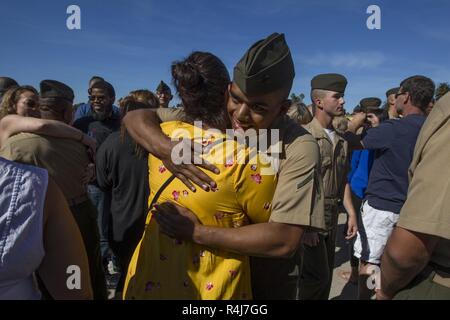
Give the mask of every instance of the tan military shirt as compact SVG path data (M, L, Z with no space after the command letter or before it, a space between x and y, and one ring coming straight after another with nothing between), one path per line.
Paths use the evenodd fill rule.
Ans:
M89 160L87 151L84 145L74 140L58 138L27 133L21 133L9 138L0 150L0 155L6 159L36 166L47 169L50 175L61 189L67 200L75 199L87 194L86 186L82 186L82 178L85 173Z
M287 116L284 116L274 123L272 127L280 129L280 139L282 142L281 155L279 163L278 180L272 203L272 210L270 221L291 224L313 227L319 229L325 229L324 204L322 181L320 177L320 158L319 149L315 139L303 128ZM171 121L182 120L184 115L183 109L164 108L160 108L156 111L162 122Z
M437 236L443 238L438 242L430 261L445 267L450 267L450 144L450 93L448 93L437 102L422 128L416 143L413 159L409 169L410 186L408 190L407 199L402 208L397 226L413 231Z
M157 107L156 112L161 122L177 121L183 121L185 117L185 116L183 108L158 108Z
M348 144L345 139L340 136L338 132L334 131L335 138L333 142L315 117L312 121L304 126L312 135L316 139L320 149L321 167L321 174L323 179L323 183L325 199L325 216L327 227L327 229L333 228L337 221L337 200L343 198L344 189L347 182L347 174L349 169L348 148Z

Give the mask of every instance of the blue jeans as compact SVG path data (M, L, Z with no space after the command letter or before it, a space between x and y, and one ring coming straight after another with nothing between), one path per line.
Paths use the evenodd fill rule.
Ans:
M95 185L88 185L88 193L89 197L97 210L97 223L99 231L100 245L100 249L101 255L103 259L107 256L109 249L108 235L109 229L109 205L107 205L106 194L99 188Z

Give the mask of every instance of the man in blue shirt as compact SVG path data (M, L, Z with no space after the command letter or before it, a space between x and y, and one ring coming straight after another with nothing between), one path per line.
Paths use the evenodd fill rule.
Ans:
M375 158L370 174L365 198L363 203L358 236L354 246L355 256L361 260L359 283L359 299L369 299L374 292L367 287L367 279L370 275L375 265L379 265L387 241L398 219L399 213L406 199L408 187L408 168L411 162L417 137L425 120L425 111L433 96L435 87L432 80L423 76L414 76L403 80L396 95L396 103L397 111L404 116L399 120L391 119L368 131L366 136L362 139L361 144L364 148L375 151ZM364 122L366 115L361 113L354 116L348 130L354 133Z
M74 120L72 121L75 121L81 118L91 115L92 111L91 105L89 101L88 103L82 103L82 104L78 106L74 115ZM88 94L91 95L91 90L93 85L98 82L105 81L102 77L97 76L93 76L89 81L89 85ZM120 111L118 107L114 105L111 107L113 108L113 112L115 116L120 117Z
M121 116L113 112L113 104L115 100L115 91L113 87L110 83L103 81L97 81L91 86L89 99L91 106L91 111L88 116L83 117L73 122L75 127L96 140L97 144L98 149L109 135L114 132L119 131L121 123ZM110 198L110 194L103 192L99 187L96 180L89 183L88 188L88 194L91 200L96 207L98 215L97 220L100 237L100 250L104 263L108 264L110 259L114 260L112 252L109 246L108 236L109 232ZM107 278L107 285L110 289L115 286L109 276L111 272L106 272Z

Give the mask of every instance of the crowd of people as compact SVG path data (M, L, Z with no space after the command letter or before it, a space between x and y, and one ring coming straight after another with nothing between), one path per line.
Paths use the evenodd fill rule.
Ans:
M169 107L173 97L170 87L161 80L155 91L135 90L117 101L114 86L100 76L93 76L88 83L89 101L74 108L74 92L67 84L54 80L41 80L38 90L7 77L0 78L0 299L180 299L199 300L244 299L325 300L329 298L333 275L339 214L342 207L347 214L345 239L353 243L349 253L352 270L341 275L349 281L358 284L358 299L450 299L450 210L449 164L450 154L450 93L434 101L435 85L430 78L418 74L398 81L397 87L387 90L385 106L378 97L364 97L349 116L344 109L347 77L336 73L318 74L311 79L310 106L289 99L296 69L284 34L274 33L250 46L234 67L232 78L220 58L211 53L196 51L171 65L172 82L181 101L178 107ZM69 268L77 266L79 278L72 287L68 285ZM369 277L378 277L380 285L375 288L367 285ZM253 135L268 142L254 146L249 141ZM230 131L246 137L243 141L229 135Z

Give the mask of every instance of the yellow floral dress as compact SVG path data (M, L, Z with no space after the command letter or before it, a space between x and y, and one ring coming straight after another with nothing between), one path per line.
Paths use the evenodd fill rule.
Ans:
M252 299L249 260L247 256L173 239L161 233L158 225L149 212L143 237L136 248L128 269L123 295L123 299ZM172 201L193 211L203 225L231 228L236 228L251 223L267 222L270 214L271 203L276 183L276 176L273 170L266 170L271 166L258 155L252 158L248 148L243 147L233 140L227 140L225 134L218 132L211 133L189 124L174 121L162 124L162 130L170 137L189 137L211 149L203 158L217 166L220 171L219 175L210 174L218 184L218 192L206 192L198 188L195 193L190 190L178 179L174 179L162 192L157 203ZM149 161L150 192L149 203L164 183L170 178L171 174L156 157L150 156ZM247 159L247 163L241 163L243 158Z

